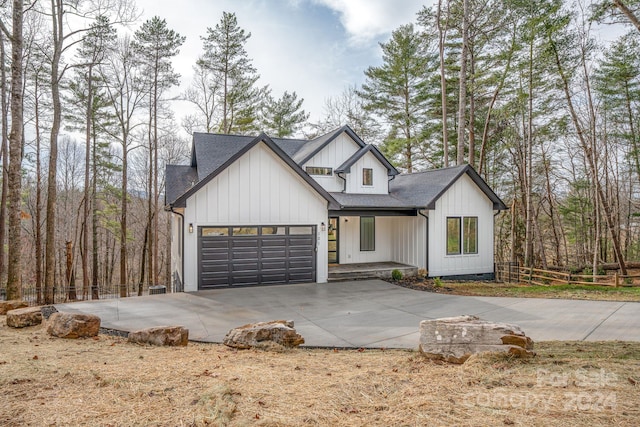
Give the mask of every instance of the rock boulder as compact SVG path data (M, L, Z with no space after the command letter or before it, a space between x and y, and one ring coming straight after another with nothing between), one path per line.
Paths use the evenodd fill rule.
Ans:
M81 313L55 312L49 318L47 322L47 332L53 336L63 338L76 338L93 337L98 335L101 321L99 317L94 315Z
M27 308L22 308L11 310L6 313L7 317L6 320L7 326L15 328L20 328L37 325L41 324L43 319L40 307L25 307Z
M187 346L189 330L181 326L163 326L159 327L149 328L130 332L128 336L128 341L133 343L154 345L161 346Z
M28 305L25 301L19 300L9 300L7 301L0 301L0 315L6 315L8 311L27 307Z
M422 354L429 358L443 360L453 363L463 363L473 354L488 352L496 352L512 354L518 357L529 357L535 355L533 351L533 341L525 335L519 326L482 320L475 316L459 316L455 317L421 321L420 326L420 343L419 347Z
M241 349L256 348L271 348L275 345L292 348L300 345L305 342L303 337L296 332L293 321L277 320L276 321L262 322L240 326L229 331L224 338L223 343L228 346Z

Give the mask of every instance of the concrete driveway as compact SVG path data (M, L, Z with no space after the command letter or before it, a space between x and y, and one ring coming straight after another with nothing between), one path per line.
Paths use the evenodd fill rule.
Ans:
M93 313L101 317L103 327L127 331L162 325L181 325L189 328L190 340L220 343L229 329L248 323L281 319L294 320L297 331L305 338L306 346L332 347L401 348L417 348L420 320L468 314L475 315L487 320L517 324L535 341L558 340L623 340L640 341L640 303L522 298L476 297L445 295L402 288L380 280L238 288L71 303L55 305L61 311Z

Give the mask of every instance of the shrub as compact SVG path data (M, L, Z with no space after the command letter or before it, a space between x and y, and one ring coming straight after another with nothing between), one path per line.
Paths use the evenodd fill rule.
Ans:
M391 276L393 280L401 280L403 276L402 272L400 270L396 269L395 269L391 272Z
M427 275L427 270L423 268L422 268L418 270L418 276L421 277L426 277Z
M443 283L440 277L435 277L433 281L434 287L439 288L443 286Z

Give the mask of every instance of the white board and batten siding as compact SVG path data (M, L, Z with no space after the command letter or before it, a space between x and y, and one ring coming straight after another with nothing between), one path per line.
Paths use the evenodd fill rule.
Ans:
M388 171L372 153L368 152L354 163L350 169L350 173L346 174L346 193L352 193L377 194L388 194ZM363 168L372 169L373 180L373 185L368 186L363 184Z
M321 230L321 223L328 223L327 201L264 144L260 142L186 200L185 224L193 224L194 232L185 234L185 275L184 279L185 291L196 291L198 287L198 252L198 226L298 225L317 225L317 266L316 281L326 283L328 274L327 259L327 232Z
M360 217L354 216L340 217L339 232L340 243L339 250L339 263L343 264L393 261L401 263L425 268L426 252L426 245L425 218L421 216L415 217L409 217L379 216L375 217L375 251L360 251Z
M359 145L345 133L342 133L321 150L317 153L302 166L305 171L307 167L329 167L333 170L341 165L355 153L360 149ZM344 188L344 180L339 177L334 173L330 176L326 176L312 175L312 178L316 181L326 190L330 192L341 192Z
M493 273L494 229L494 218L493 203L466 174L458 179L440 198L436 203L436 209L429 212L429 276L433 277L459 275ZM467 217L478 217L478 254L447 255L447 217Z

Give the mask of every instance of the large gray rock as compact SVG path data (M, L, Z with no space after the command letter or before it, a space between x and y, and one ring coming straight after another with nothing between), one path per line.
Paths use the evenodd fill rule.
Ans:
M181 326L162 326L160 327L154 327L130 332L128 336L128 341L133 343L154 345L161 346L187 346L189 330Z
M63 338L76 338L93 337L98 335L101 321L99 317L94 315L81 313L56 312L51 315L47 321L47 332L53 336Z
M295 331L293 321L277 320L276 321L262 322L240 326L229 331L224 338L223 343L228 346L241 349L256 348L271 348L275 345L286 347L296 347L304 343L304 338Z
M43 319L40 307L27 307L25 308L21 308L8 311L6 314L7 315L6 320L7 326L15 328L20 328L37 325L41 324Z
M507 353L520 357L529 357L535 355L533 351L533 341L523 332L519 326L482 320L476 316L459 316L455 317L421 321L420 326L420 351L428 358L443 360L453 363L463 363L473 354L489 352Z
M7 301L0 301L0 315L6 315L8 311L27 307L28 305L25 301L19 300L9 300Z

